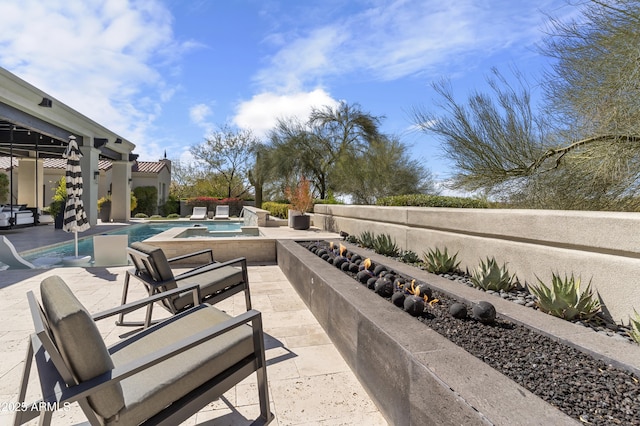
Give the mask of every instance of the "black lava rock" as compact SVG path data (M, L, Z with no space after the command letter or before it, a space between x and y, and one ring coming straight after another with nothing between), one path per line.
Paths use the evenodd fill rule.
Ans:
M378 276L379 275L384 271L387 271L387 268L383 265L377 265L374 269L374 275Z
M350 263L349 266L349 271L352 273L357 273L359 270L358 264L354 263Z
M346 272L350 270L350 265L351 265L348 260L344 262L343 262L341 266L341 270Z
M375 284L374 291L382 297L390 297L393 293L393 285L392 281L385 277L377 280Z
M378 279L377 277L371 277L373 278L369 278L367 282L367 287L372 290L375 289L375 284Z
M339 256L333 259L333 265L337 267L337 268L341 268L342 264L346 262L347 260L347 259L341 256Z
M391 300L394 305L399 307L402 308L404 307L404 301L406 297L404 293L400 291L396 291L391 297Z
M404 302L403 309L411 315L416 317L422 315L425 307L425 303L423 298L416 296L413 295L405 297Z
M326 253L324 253L320 256L323 260L327 261L330 257L330 255L329 254L325 252Z
M473 317L479 321L485 324L489 324L494 322L496 318L496 310L494 306L490 303L485 301L481 301L473 305L472 309Z
M357 273L356 277L362 284L367 283L368 280L373 277L373 275L371 271L366 270L362 270Z
M466 305L457 302L452 304L449 308L449 312L454 318L463 319L467 318L467 310Z

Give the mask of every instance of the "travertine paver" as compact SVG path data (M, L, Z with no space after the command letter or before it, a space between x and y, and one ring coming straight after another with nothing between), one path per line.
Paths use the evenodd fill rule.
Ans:
M272 425L382 425L386 423L368 396L315 319L306 308L276 265L249 267L249 273L253 306L263 313L271 406L276 417ZM119 305L125 268L66 268L42 271L0 271L0 403L8 403L16 399L28 335L33 331L26 300L26 291L36 290L44 277L56 274L62 276L89 311L93 313ZM190 418L185 424L243 425L251 423L259 413L255 377L253 375ZM98 323L101 332L109 344L117 341L123 334L131 332L132 328L116 327L112 318ZM55 413L53 419L53 425L66 425L82 423L86 421L78 406L74 405L70 411ZM243 294L239 294L217 305L233 316L245 310ZM13 414L3 410L0 414L0 425L11 424ZM145 293L141 286L133 285L131 297L143 297ZM29 394L35 397L37 388L33 377ZM167 315L163 309L156 307L154 316ZM143 311L127 319L143 318Z

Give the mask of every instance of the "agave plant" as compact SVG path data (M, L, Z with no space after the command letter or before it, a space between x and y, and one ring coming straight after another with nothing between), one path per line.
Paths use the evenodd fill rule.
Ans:
M600 312L601 308L599 300L593 296L590 282L584 292L580 292L580 286L581 282L580 278L575 278L573 274L569 277L565 276L563 280L558 274L553 273L551 287L547 287L538 277L539 286L531 285L530 290L537 298L537 305L541 311L569 321L580 320L588 320L592 318Z
M505 291L511 291L516 285L513 275L510 275L505 264L499 266L494 257L490 258L487 258L486 262L482 260L478 268L473 273L471 277L471 281L474 287L484 289L482 290Z
M363 231L358 238L358 239L361 245L366 248L372 248L375 240L374 235L369 231Z
M629 332L630 337L637 343L640 344L640 314L634 310L634 314L635 314L634 318L630 318L630 325L631 329Z
M381 234L376 237L373 242L373 249L379 254L393 257L397 256L399 252L399 248L396 244L395 240L392 239L390 235L386 234Z
M427 271L436 274L442 274L454 271L456 270L460 263L457 259L457 253L452 256L448 255L446 246L443 252L438 248L430 249L428 253L423 253L423 258L426 264Z
M419 262L420 260L419 256L414 251L408 250L404 250L400 255L401 261L408 264L414 264Z

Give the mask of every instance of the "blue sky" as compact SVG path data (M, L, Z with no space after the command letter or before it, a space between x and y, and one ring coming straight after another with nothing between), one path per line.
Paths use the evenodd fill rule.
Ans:
M4 17L0 38L0 65L87 116L134 142L141 160L152 161L162 158L166 149L168 158L188 160L188 147L202 142L209 132L226 123L251 130L262 138L280 117L306 117L313 106L332 105L342 100L360 104L363 110L384 117L382 131L397 135L411 146L411 155L424 161L439 179L446 179L451 167L441 156L437 140L413 130L410 112L415 106L433 110L433 94L429 83L444 77L450 78L456 94L462 99L473 90L485 88L484 79L493 66L505 71L515 65L535 82L546 63L534 47L544 35L546 13L562 18L576 12L562 0L517 1L509 0L195 0L0 0L0 15Z

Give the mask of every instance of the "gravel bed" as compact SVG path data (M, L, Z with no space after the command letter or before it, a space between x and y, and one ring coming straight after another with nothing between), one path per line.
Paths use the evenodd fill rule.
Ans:
M609 365L578 350L554 341L527 328L498 318L491 324L485 324L472 318L472 307L467 306L468 318L458 319L451 316L448 308L457 301L434 290L431 299L438 299L437 303L425 307L424 311L417 319L440 334L546 401L584 424L603 425L640 425L640 380L634 375ZM528 305L527 295L515 293L511 295L494 294L486 300L490 302L492 297L515 298L519 304ZM325 241L300 243L309 249L314 246L329 250L329 243ZM449 275L449 279L457 280L465 284L463 275ZM345 271L350 277L356 278L356 273ZM617 330L607 330L612 334L620 336ZM514 413L514 418L521 414Z

